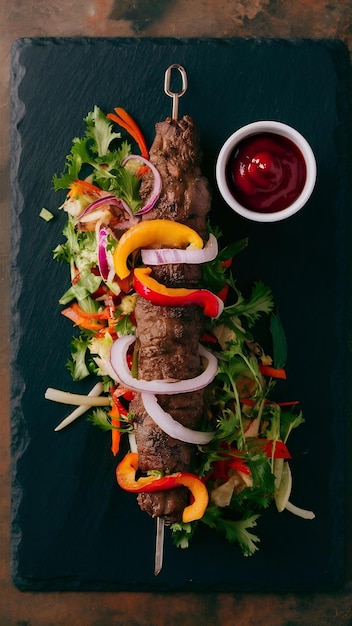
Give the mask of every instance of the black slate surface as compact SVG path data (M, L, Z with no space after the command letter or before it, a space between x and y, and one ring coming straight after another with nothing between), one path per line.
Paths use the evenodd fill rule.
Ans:
M348 351L350 300L350 217L351 117L349 101L350 66L347 50L339 41L223 40L128 39L23 39L14 43L12 61L12 337L12 508L13 581L20 590L168 590L235 591L326 590L340 585L343 579L344 491L345 458L343 425L350 412L347 384L351 369ZM167 532L164 567L158 578L153 575L154 522L139 511L133 495L121 492L115 484L115 461L109 452L110 438L81 419L60 433L53 432L66 410L43 399L47 386L81 392L87 385L73 383L65 367L72 333L71 325L60 315L57 301L67 285L67 269L51 259L51 251L60 240L65 217L55 210L63 199L52 191L52 174L61 171L73 137L82 134L82 120L96 104L107 112L118 106L125 107L140 123L150 144L155 122L171 114L171 102L163 92L164 71L172 62L185 65L190 88L180 102L180 114L191 114L201 129L205 171L214 189L212 220L223 226L225 242L248 235L251 244L236 261L235 272L243 286L258 278L273 287L289 345L285 399L299 398L307 421L291 438L294 504L316 511L316 520L307 521L270 509L259 519L260 551L250 558L242 557L239 550L202 527L187 551L175 549ZM253 224L235 216L220 199L214 181L214 162L224 140L239 126L258 119L275 119L295 126L311 144L317 160L318 174L316 189L306 208L289 220L272 224ZM43 206L55 212L55 219L48 224L37 216Z

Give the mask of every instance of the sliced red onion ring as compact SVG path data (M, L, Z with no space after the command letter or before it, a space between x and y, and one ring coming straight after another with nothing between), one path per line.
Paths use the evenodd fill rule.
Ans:
M94 201L89 205L78 215L77 219L80 221L89 214L101 207L105 205L110 206L116 206L124 211L128 214L130 218L135 218L135 215L124 199L118 198L112 194L108 194L101 197Z
M153 187L152 192L145 205L134 214L139 216L144 214L151 210L155 204L159 197L162 187L162 182L160 174L157 169L150 161L139 155L129 155L121 162L121 166L124 166L129 160L133 159L141 162L150 168L153 174L154 178L154 183Z
M197 264L208 262L216 258L218 251L218 243L216 237L211 233L206 244L203 249L174 249L170 248L160 249L147 249L141 250L141 254L142 260L145 265L151 265L174 264L178 263Z
M81 220L81 218L104 205L111 205L120 206L120 201L115 195L111 194L107 194L102 196L95 200L90 204L79 214L77 219Z
M149 393L170 395L178 393L189 393L204 388L213 380L217 373L218 365L216 357L202 346L199 344L199 354L207 360L208 364L204 372L194 378L171 382L157 379L150 381L142 379L137 379L132 376L128 367L126 358L128 349L136 339L133 335L126 335L119 338L113 343L110 354L110 361L118 381L127 388L136 391Z
M163 410L159 404L155 394L147 393L141 393L141 398L145 409L150 416L159 427L168 435L180 441L197 445L206 445L214 438L215 434L214 432L206 432L193 430L184 426L177 421L173 419L171 415Z
M79 218L79 222L84 224L91 223L95 223L102 220L104 217L106 220L107 213L105 208L99 208L101 209L96 209L94 212L88 213L84 216L81 218Z
M106 227L102 226L99 230L98 239L98 265L100 273L103 279L107 280L109 273L109 267L107 255L107 245L108 233Z

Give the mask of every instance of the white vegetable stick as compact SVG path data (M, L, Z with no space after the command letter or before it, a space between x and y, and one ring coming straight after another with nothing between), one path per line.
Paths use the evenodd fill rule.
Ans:
M128 433L129 442L130 446L130 451L133 452L138 452L136 440L134 433Z
M86 412L90 407L86 405L80 405L67 416L54 430L58 431L62 429L71 423ZM96 397L100 395L103 390L103 386L101 382L98 382L91 390L88 394L89 397Z
M86 395L75 394L51 388L48 388L45 393L45 397L46 399L65 404L75 405L79 406L83 405L88 407L93 406L107 406L111 404L110 398L106 397L100 397L94 396L95 400L90 394Z
M311 520L315 518L315 516L314 512L300 508L288 501L285 508L292 513L304 519L309 519Z

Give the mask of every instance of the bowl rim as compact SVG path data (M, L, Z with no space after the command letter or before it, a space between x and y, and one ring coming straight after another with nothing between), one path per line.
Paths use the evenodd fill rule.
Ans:
M309 143L301 133L293 127L285 123L273 120L259 120L245 125L241 127L229 136L223 145L218 155L216 162L216 179L219 190L224 200L236 213L250 220L258 222L269 222L280 221L289 217L296 213L306 204L312 193L315 186L317 173L316 160L312 149ZM298 197L291 205L280 211L268 213L257 212L247 208L240 204L234 197L229 189L226 178L226 168L229 157L238 143L251 136L263 132L271 133L280 135L292 141L299 149L305 161L306 167L306 180L302 191Z

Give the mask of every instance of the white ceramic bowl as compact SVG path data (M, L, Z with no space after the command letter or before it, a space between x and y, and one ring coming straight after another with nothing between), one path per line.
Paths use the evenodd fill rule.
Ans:
M272 121L257 121L242 127L231 135L224 144L217 159L216 166L216 179L219 190L223 198L226 202L235 212L244 217L253 221L262 222L272 222L282 220L291 216L301 209L307 202L313 191L316 180L316 161L312 150L306 139L296 130L290 126L280 122ZM301 153L305 162L306 170L306 179L302 191L292 204L281 210L273 212L261 212L247 208L238 202L235 198L229 186L226 173L229 160L238 144L253 135L261 133L272 133L276 135L280 135L295 144Z

